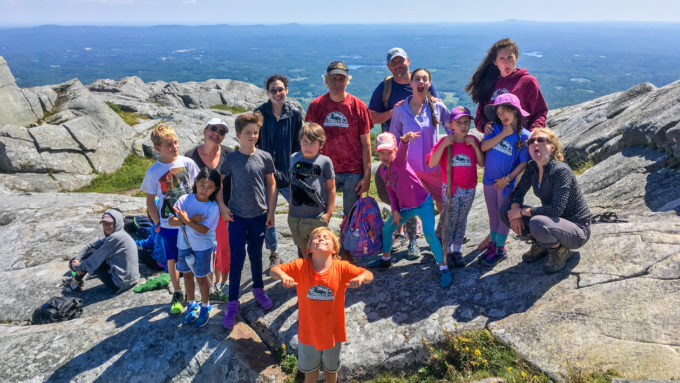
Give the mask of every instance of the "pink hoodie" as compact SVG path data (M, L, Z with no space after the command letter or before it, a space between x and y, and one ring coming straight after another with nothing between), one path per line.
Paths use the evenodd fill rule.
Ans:
M390 203L392 211L399 211L403 209L415 208L421 205L426 199L429 193L424 188L421 184L419 179L407 161L407 157L409 142L399 144L396 156L389 169L381 165L379 171L381 176L385 181L385 185L390 199ZM389 172L389 179L385 178Z
M516 69L513 73L506 77L499 76L496 83L491 97L489 101L485 103L479 103L474 121L476 127L480 132L484 132L484 126L488 121L484 115L483 110L485 105L493 103L497 95L505 93L511 93L515 95L519 98L522 108L530 114L526 119L525 127L530 131L537 127L545 127L546 116L548 109L539 87L538 83L535 77L531 76L525 68L520 69Z

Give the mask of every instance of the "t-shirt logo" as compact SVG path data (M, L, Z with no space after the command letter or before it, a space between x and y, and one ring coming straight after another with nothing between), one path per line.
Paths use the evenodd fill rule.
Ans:
M334 299L333 292L329 287L320 285L315 285L310 288L307 293L307 298L312 300L325 301L330 301Z
M456 154L452 159L452 166L455 167L467 167L472 166L472 163L470 159L467 155L463 154Z
M506 140L505 139L501 141L493 148L493 149L502 153L508 156L512 156L513 150L512 144Z
M163 195L163 200L161 205L160 214L162 218L167 218L174 213L173 207L181 195L188 194L191 190L191 180L189 174L185 168L172 168L158 179Z
M505 88L501 88L494 91L490 99L490 103L492 103L495 101L496 97L502 94L509 93L511 92L507 89Z
M333 111L327 115L323 125L329 127L337 127L348 128L349 124L347 119L345 115L337 111Z

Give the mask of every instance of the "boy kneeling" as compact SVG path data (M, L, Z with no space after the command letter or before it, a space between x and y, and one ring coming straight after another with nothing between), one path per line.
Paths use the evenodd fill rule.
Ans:
M327 227L319 227L312 231L308 245L311 256L273 267L270 271L272 278L282 281L284 287L297 286L297 293L299 313L298 334L298 367L305 375L305 382L317 382L319 368L323 365L326 382L335 382L340 365L340 352L342 342L346 341L346 333L344 307L346 287L357 288L373 280L373 274L369 271L337 259L340 245L337 235Z

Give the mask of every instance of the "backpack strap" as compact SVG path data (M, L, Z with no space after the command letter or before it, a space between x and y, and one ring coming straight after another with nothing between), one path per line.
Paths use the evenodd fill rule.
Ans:
M382 97L383 105L384 109L387 109L388 105L389 98L391 93L392 87L393 76L389 75L384 78L383 83L383 90Z

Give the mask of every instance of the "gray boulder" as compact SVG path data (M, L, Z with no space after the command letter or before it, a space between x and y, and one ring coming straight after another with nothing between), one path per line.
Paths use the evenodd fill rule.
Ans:
M16 84L16 80L10 71L7 63L4 58L0 55L0 127L9 124L22 126L26 126L43 117L42 109L34 110L36 106L33 96L28 98Z

